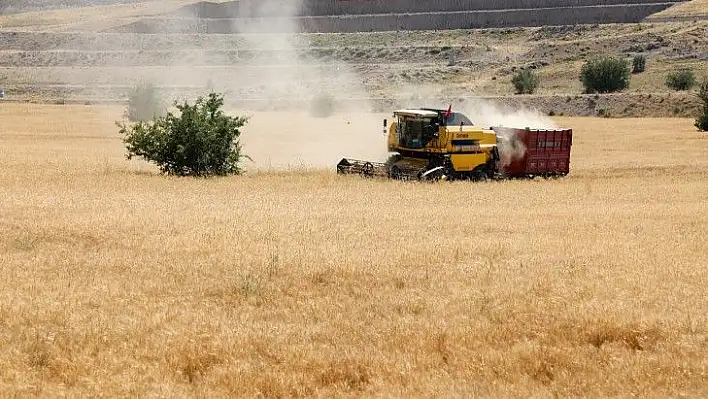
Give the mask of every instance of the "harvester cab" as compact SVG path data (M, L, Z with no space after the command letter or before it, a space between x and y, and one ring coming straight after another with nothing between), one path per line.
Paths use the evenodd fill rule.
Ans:
M400 110L394 112L394 122L392 122L388 138L388 149L392 152L396 152L402 149L408 149L415 150L424 148L432 140L439 138L440 130L442 123L438 114L432 111L422 110Z

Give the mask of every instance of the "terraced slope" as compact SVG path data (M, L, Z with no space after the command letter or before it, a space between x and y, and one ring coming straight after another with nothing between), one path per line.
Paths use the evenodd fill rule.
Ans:
M448 102L482 97L516 106L528 105L546 112L569 115L595 115L602 109L611 109L613 115L684 115L696 106L691 94L671 93L664 85L666 72L681 67L692 68L699 77L708 74L708 22L688 22L650 25L638 24L568 26L535 28L359 33L329 35L309 34L288 35L178 34L161 32L149 35L94 32L126 20L173 14L190 0L142 2L138 7L118 5L0 16L0 25L13 25L12 30L0 30L0 87L6 88L6 100L99 102L123 100L128 89L141 80L157 83L168 98L190 96L213 88L226 92L229 100L247 108L274 109L308 106L310 100L322 93L334 94L338 105L368 106L383 110L395 104L409 105L418 100ZM633 76L629 90L625 93L597 98L583 95L578 75L583 59L598 54L616 54L628 57L643 52L648 58L647 72ZM522 67L534 67L542 80L536 96L514 96L510 80L515 70Z
M288 40L278 36L218 35L157 35L9 33L0 34L3 50L0 59L0 77L4 77L8 98L72 101L121 101L130 87L141 80L151 81L162 87L166 97L192 96L213 87L226 93L229 100L247 108L274 109L308 106L309 100L321 93L332 93L341 105L360 105L362 99L375 109L387 109L394 104L406 105L419 100L432 101L469 100L480 96L515 105L529 105L546 112L570 115L593 115L603 108L613 109L612 115L671 115L688 113L695 105L690 94L671 93L664 85L665 73L679 67L691 67L699 76L708 74L708 45L702 38L708 36L708 22L686 23L654 25L612 25L428 32L365 33L341 35L297 35ZM629 56L640 52L648 56L647 72L632 76L630 88L626 93L598 98L582 95L578 74L584 58L608 53ZM514 96L510 80L515 68L534 67L542 80L536 96Z

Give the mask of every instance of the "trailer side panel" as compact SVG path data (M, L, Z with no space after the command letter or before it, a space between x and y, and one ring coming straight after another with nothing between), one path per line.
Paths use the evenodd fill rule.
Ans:
M499 127L493 129L498 133L500 144L499 148L501 160L497 163L499 172L510 177L565 176L570 172L570 153L572 145L572 129L523 129Z

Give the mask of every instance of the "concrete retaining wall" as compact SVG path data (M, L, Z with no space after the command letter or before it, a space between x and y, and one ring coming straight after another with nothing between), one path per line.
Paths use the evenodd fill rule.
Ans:
M452 29L497 28L532 26L639 22L647 16L665 9L664 5L633 5L635 6L608 7L568 8L496 11L484 12L406 14L396 14L373 16L331 17L304 17L301 22L302 29L307 32L355 32L399 30L431 30Z
M558 25L616 23L635 23L654 13L664 10L669 4L649 4L606 7L559 8L549 9L478 11L469 12L443 13L360 15L316 17L300 17L295 19L303 32L341 33L408 30L433 30L456 29L498 28ZM112 30L127 33L179 33L186 34L201 33L224 34L243 32L258 33L287 33L290 25L289 20L270 18L261 20L257 19L165 19L141 21Z
M293 1L268 1L265 5L263 0L242 0L220 4L205 2L187 6L177 12L181 16L186 16L211 19L222 18L240 18L290 16L333 16L374 14L433 12L445 12L524 9L567 7L608 6L635 4L666 3L679 3L686 0L448 0L426 1L402 0L350 0L346 1L320 0L307 0L298 5L293 5Z

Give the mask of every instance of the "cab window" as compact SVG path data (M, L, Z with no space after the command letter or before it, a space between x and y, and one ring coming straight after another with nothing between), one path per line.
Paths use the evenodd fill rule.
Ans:
M458 113L453 112L447 120L446 123L449 126L458 126L462 123L466 126L472 126L473 124L471 120L467 118L464 114Z
M417 149L422 148L427 144L425 135L426 127L428 127L434 122L429 118L399 118L398 122L399 132L399 145L403 147Z

